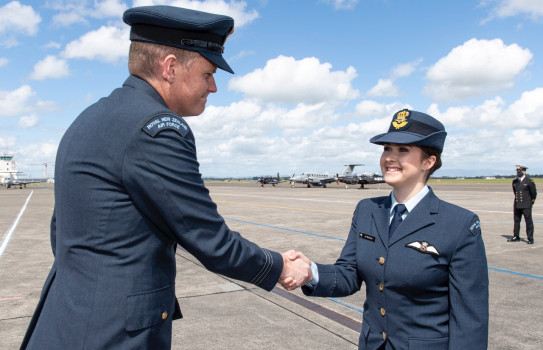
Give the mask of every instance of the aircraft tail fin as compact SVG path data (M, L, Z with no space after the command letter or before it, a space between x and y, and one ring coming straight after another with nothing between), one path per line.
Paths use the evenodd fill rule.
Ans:
M343 171L342 176L348 176L352 175L353 170L355 166L362 166L365 164L349 164L344 166L346 166L346 167Z

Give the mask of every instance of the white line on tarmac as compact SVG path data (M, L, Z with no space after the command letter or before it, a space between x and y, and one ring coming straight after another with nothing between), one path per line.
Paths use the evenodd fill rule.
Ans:
M25 203L21 209L17 217L12 224L12 225L5 235L0 245L0 257L1 257L8 244L10 239L18 224L21 217L26 209L27 205L28 204L33 193L33 190L29 195Z
M304 201L321 202L336 203L340 203L355 204L359 202L359 200L350 201L340 200L333 200L314 198L298 198L300 197L295 198L291 197L276 197L268 196L264 198L274 199L287 200L291 201L294 200ZM246 195L237 193L231 194L233 193L212 193L212 197L220 195L225 196L245 197L254 198L263 198L262 196L250 195ZM488 213L503 214L512 214L512 210L510 211L500 211L488 210L472 209L465 207L474 212ZM543 214L537 213L532 213L532 216L543 216Z

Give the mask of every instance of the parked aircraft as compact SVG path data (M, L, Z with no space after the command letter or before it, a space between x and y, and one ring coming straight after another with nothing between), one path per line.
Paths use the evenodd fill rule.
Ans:
M10 177L8 177L3 179L4 186L8 189L12 187L19 187L20 189L25 188L27 184L35 183L39 183L41 181L30 180L26 180L22 179L14 178L12 173L10 173Z
M305 172L300 175L296 176L295 177L295 173L290 179L291 187L294 187L294 183L300 183L304 184L308 187L317 186L321 186L325 189L328 183L337 182L337 176L331 176L326 173L325 174L319 173L305 173Z
M276 177L272 176L263 176L260 178L259 178L257 182L261 184L261 187L264 187L265 184L271 184L274 188L275 186L275 185L280 183L282 182L280 177L279 174L278 172Z
M338 177L338 181L346 184L346 189L349 184L360 184L360 188L365 188L364 185L371 184L385 183L384 177L376 173L372 174L367 173L357 174L352 172L355 166L364 164L350 164L352 165L345 165L350 168L350 173L347 175Z
M346 165L346 167L340 175L336 173L333 177L327 173L305 173L305 172L300 175L296 176L293 174L290 179L291 187L294 187L293 183L300 183L305 184L309 187L314 186L321 186L326 189L327 184L334 182L338 183L339 177L343 177L351 175L354 166L361 164L356 164L354 165Z

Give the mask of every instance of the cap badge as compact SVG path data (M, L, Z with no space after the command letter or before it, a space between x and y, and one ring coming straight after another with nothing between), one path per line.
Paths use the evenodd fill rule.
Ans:
M392 122L392 126L397 130L406 126L409 122L407 118L410 114L408 110L404 110L397 113L395 118Z

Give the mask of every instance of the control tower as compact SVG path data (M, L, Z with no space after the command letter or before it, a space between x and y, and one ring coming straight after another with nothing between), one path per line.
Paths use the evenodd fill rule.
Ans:
M13 161L13 154L5 153L5 152L0 155L0 183L4 183L4 178L10 178L17 179L18 172L17 171L17 165L15 161Z

